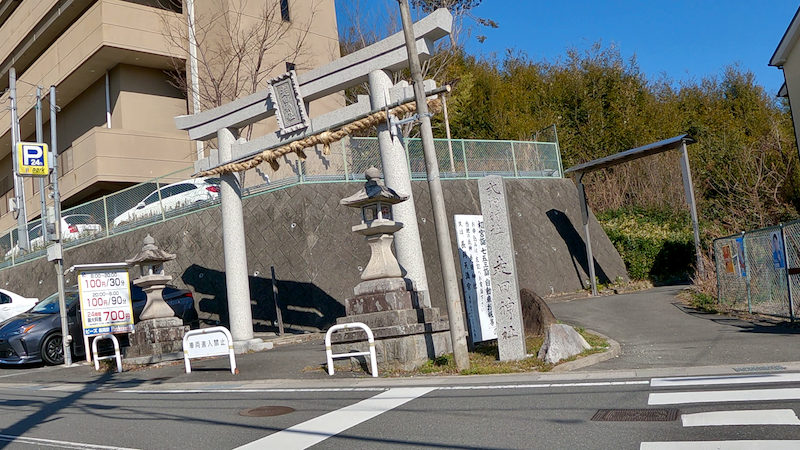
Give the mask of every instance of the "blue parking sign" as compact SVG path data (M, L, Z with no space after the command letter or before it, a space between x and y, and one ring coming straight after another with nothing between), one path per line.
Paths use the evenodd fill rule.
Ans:
M17 162L18 174L22 176L46 176L49 174L48 155L48 144L40 143L18 142L17 145Z

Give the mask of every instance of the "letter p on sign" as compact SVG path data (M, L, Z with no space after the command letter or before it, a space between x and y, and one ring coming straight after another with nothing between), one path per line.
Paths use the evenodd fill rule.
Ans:
M48 155L48 148L47 144L41 143L35 143L19 142L17 145L17 162L18 174L22 176L46 176L49 174Z

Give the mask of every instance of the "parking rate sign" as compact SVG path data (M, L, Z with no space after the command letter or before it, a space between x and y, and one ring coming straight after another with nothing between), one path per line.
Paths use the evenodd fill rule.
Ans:
M46 176L49 174L48 159L48 148L47 144L41 143L18 142L17 145L17 162L18 174L22 176Z
M80 271L78 280L81 309L81 313L84 335L88 336L109 333L126 333L134 331L133 316L128 274L127 270L97 270L95 271Z

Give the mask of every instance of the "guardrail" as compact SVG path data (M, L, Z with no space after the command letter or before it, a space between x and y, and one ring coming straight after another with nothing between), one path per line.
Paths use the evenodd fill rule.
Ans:
M219 178L192 179L193 167L187 168L62 211L62 241L67 248L128 231L143 226L181 216L196 210L216 205L219 201ZM558 144L553 142L470 140L454 139L436 139L434 142L442 179L472 179L494 174L510 178L562 178L563 171ZM306 183L363 182L363 172L371 166L382 168L377 138L350 138L333 145L330 155L325 156L319 151L319 158L309 158L304 162L286 159L278 172L263 171L259 168L248 170L241 175L244 196L251 196ZM45 256L47 243L42 236L41 223L38 219L28 223L32 251L24 252L17 247L17 230L13 229L0 236L0 269ZM405 139L405 146L412 180L425 180L426 176L422 145L420 139Z

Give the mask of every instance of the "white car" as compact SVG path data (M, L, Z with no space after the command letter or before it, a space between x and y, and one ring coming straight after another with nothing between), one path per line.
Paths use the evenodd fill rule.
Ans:
M74 240L79 238L93 235L101 231L102 227L92 215L88 214L70 214L61 217L61 236L62 242ZM31 246L31 251L41 249L47 246L43 236L41 222L30 228L28 233ZM21 251L16 243L13 248L4 255L6 259L10 258L12 255L16 257Z
M37 298L26 298L7 290L0 289L0 323L12 317L27 311L33 307L40 300Z
M175 183L165 186L151 193L134 207L124 212L113 220L113 226L116 227L126 223L133 222L161 214L163 205L163 211L167 212L202 202L208 202L218 199L220 190L220 178L196 178Z

